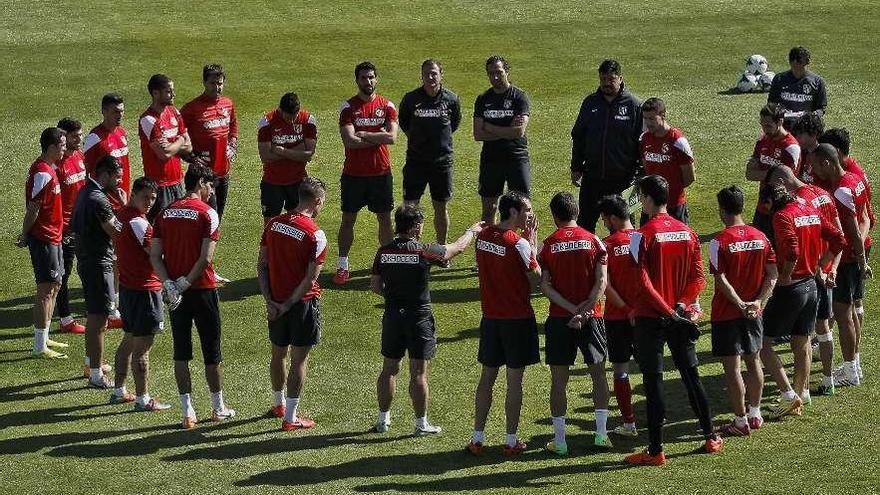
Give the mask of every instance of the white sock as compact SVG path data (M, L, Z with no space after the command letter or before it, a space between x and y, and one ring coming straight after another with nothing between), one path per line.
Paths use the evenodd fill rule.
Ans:
M834 377L830 376L823 375L822 381L822 385L828 387L826 386L831 386L833 383L833 378Z
M147 393L146 393L142 396L137 396L136 399L136 403L141 406L145 406L150 402L151 398L149 394Z
M338 259L337 269L347 270L349 269L348 256L341 256Z
M182 410L184 417L195 417L196 413L192 404L191 394L187 393L185 394L181 394L180 397L182 408Z
M293 423L297 418L297 411L300 400L299 398L287 397L286 400L286 407L284 421Z
M212 403L212 408L216 411L221 411L225 410L225 406L223 398L223 394L222 390L211 394L212 395L211 399Z
M565 416L559 417L551 417L552 422L554 431L554 442L558 445L556 446L566 443L565 424Z
M274 401L274 405L276 406L283 405L284 403L284 396L283 391L273 391Z
M744 427L748 425L748 422L745 416L736 416L734 422L735 426L740 428Z
M810 398L810 393L808 389L805 389L800 395L800 396L804 402L807 402Z
M47 345L48 335L48 328L44 329L39 329L34 326L34 344L33 348L34 352L42 352L48 349Z
M596 423L596 431L597 435L603 436L607 436L607 421L609 413L609 410L605 409L595 409Z
M387 424L391 425L391 415L390 410L388 411L379 411L378 419L377 422L380 423Z
M762 417L760 407L756 406L749 406L747 414L748 418L758 417Z
M787 400L793 400L798 398L797 394L792 390L791 389L787 391L782 393L782 397Z
M121 315L118 309L114 308L111 312L109 316L109 319L121 319Z
M506 436L506 445L509 447L513 447L516 445L517 441L517 436L514 432L513 434L509 433Z
M125 395L127 391L126 392L126 388L124 385L120 387L115 387L114 391L114 395L118 396L116 397L121 397Z
M424 417L419 417L415 419L415 426L418 428L424 428L428 425L427 416L422 416Z
M473 433L472 438L472 442L475 443L483 443L485 438L484 431L476 431L476 429Z
M74 322L74 318L73 317L68 315L60 318L60 322L62 326L66 326Z
M101 381L103 374L102 370L99 366L99 368L90 368L90 380L93 382L97 382Z
M84 366L88 368L90 368L90 359L87 354L85 357L84 355Z
M860 353L856 352L855 354L854 352L854 357L853 361L855 365L856 370L857 369L861 366L860 357Z

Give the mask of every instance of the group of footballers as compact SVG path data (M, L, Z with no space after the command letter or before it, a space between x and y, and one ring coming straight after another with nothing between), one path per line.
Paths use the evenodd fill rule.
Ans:
M408 356L415 435L436 434L442 429L428 421L428 364L437 347L429 286L431 265L446 267L474 241L482 311L478 356L482 369L475 393L474 433L465 450L476 455L484 451L486 423L499 370L505 367L506 456L518 455L528 448L518 437L524 369L540 362L538 328L529 295L538 287L551 302L544 328L546 361L551 370L550 407L555 438L545 448L562 456L568 452L565 433L569 372L580 350L592 379L596 429L594 445L609 449L609 392L612 388L624 422L610 433L638 436L628 372L633 357L642 373L647 405L648 449L625 458L632 464L664 465L662 427L666 419L662 376L664 347L668 345L710 452L721 450L724 436L745 436L762 427L761 395L766 368L782 395L768 417L799 415L810 402L811 335L816 334L824 376L814 394L832 395L837 387L862 383L859 347L869 229L873 222L868 178L850 155L846 129L824 129L821 112L806 111L789 120L791 109L773 102L760 109L761 136L746 167L746 179L762 182L753 225L744 223L744 191L732 185L717 193L718 213L724 228L710 243L709 269L716 282L710 317L713 354L722 360L734 422L715 428L698 371L699 295L706 285L698 235L688 227L685 188L695 180L693 154L684 133L667 122L665 103L656 97L640 102L623 90L617 62L604 61L596 103L586 99L581 111L606 102L602 111L624 127L641 118L637 154L646 171L634 180L642 213L639 229L634 228L630 202L619 193L578 200L569 192L556 193L549 205L555 231L540 243L537 215L529 198L531 177L526 131L529 120L529 96L509 82L509 63L494 55L485 66L491 87L474 102L473 138L483 143L478 177L483 217L454 242L447 242L453 167L452 136L462 120L458 97L444 86L442 64L430 58L421 65L422 85L405 95L399 108L375 92L379 73L368 61L353 70L359 92L341 105L338 125L346 154L340 183L342 213L335 284L347 283L357 213L365 206L377 216L380 244L371 269L370 288L385 300L381 337L382 368L377 380L378 415L375 432L391 428L390 410L403 357ZM68 345L48 338L56 303L63 331L86 334L85 376L89 387L112 390L110 403L133 403L137 411L161 411L171 406L148 394L149 352L168 309L172 330L174 367L185 429L197 424L190 373L193 323L198 333L211 400L211 420L220 422L236 415L224 402L218 286L225 282L212 263L230 185L229 172L239 147L234 103L222 94L227 75L219 64L203 68L204 92L177 111L173 81L158 73L147 82L152 102L137 121L145 175L131 182L123 97L110 93L101 100L102 121L83 139L80 121L66 117L40 135L41 154L30 168L25 190L26 210L19 245L29 247L37 285L33 356L57 360ZM326 201L327 186L305 170L316 153L317 122L289 92L258 123L258 152L264 168L260 186L264 225L256 269L266 308L271 354L272 415L281 419L283 431L312 428L316 422L298 413L311 348L320 342L320 277L329 240L316 221ZM409 137L403 174L404 203L394 209L389 145L396 143L399 126ZM66 284L75 258L88 314L83 327L70 314ZM418 201L429 186L437 242L420 241L425 219ZM125 330L112 367L104 363L104 333L108 326ZM790 339L796 366L791 381L773 348L774 342ZM832 323L837 322L844 364L834 370ZM611 235L601 240L592 232L599 217ZM581 115L574 130L596 128ZM613 384L608 387L606 360L613 364ZM588 154L589 143L573 146L573 153ZM136 392L124 387L130 369ZM573 168L572 180L591 174Z

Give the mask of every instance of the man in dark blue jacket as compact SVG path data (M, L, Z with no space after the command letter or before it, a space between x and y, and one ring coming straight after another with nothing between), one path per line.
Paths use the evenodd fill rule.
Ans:
M609 59L603 61L598 68L600 87L584 99L571 133L572 141L571 178L573 184L581 188L579 198L580 213L577 222L582 227L594 232L599 215L598 208L599 199L605 195L621 193L632 184L640 169L639 152L639 137L643 129L641 101L627 90L624 85L620 65L617 61Z

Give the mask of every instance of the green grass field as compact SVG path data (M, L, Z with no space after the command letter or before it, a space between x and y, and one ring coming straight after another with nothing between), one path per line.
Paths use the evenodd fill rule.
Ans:
M628 86L641 97L660 96L667 101L671 123L686 130L697 157L697 181L689 193L694 229L707 235L719 230L713 192L731 182L743 184L744 164L758 133L757 112L766 96L718 94L733 85L746 55L764 53L774 71L783 71L789 47L802 44L813 50L814 68L829 82L828 126L847 126L853 135L853 155L877 178L878 94L876 39L880 20L869 0L782 2L560 1L551 3L451 1L297 2L26 2L5 0L0 13L0 202L0 483L6 493L331 493L376 491L505 493L517 491L563 493L876 493L880 488L875 407L878 400L877 285L870 286L862 352L867 384L815 402L802 418L769 424L750 439L732 439L720 455L699 455L697 428L676 373L668 374L667 467L627 469L621 459L648 441L644 431L636 441L617 440L613 453L592 450L593 419L589 380L580 366L569 387L569 458L551 457L540 448L550 436L548 367L538 364L527 371L521 436L531 444L529 453L506 461L495 447L479 460L461 453L472 427L479 307L472 249L432 279L440 349L431 366L431 419L445 429L439 437L412 439L405 371L401 376L389 434L366 433L375 419L375 377L379 370L380 299L367 291L367 271L376 247L374 218L363 214L351 260L356 277L342 289L329 286L329 273L335 266L342 149L336 126L338 104L356 91L351 71L357 62L369 58L380 67L379 92L396 102L419 83L420 60L433 56L445 62L446 85L461 96L465 117L456 142L456 169L451 236L462 231L480 216L476 186L478 146L470 137L473 99L488 87L482 62L497 51L512 61L511 80L529 93L533 106L529 133L535 183L534 200L546 236L550 231L549 198L568 186L569 131L582 97L597 86L595 67L606 56L620 59ZM33 285L28 253L13 246L23 214L21 191L27 168L37 153L39 132L67 114L80 118L87 130L98 122L100 95L113 90L125 95L134 176L142 171L136 135L137 117L147 105L146 79L157 71L175 79L178 107L201 91L201 65L214 60L225 64L228 74L226 93L236 101L241 131L240 149L218 252L219 270L234 281L221 289L227 402L240 413L233 422L183 431L172 371L170 332L160 337L152 356L152 393L176 406L163 414L135 414L126 406L106 406L108 394L85 389L79 375L83 352L82 337L59 337L72 344L69 363L29 360ZM261 113L275 107L281 93L293 90L319 119L319 149L309 172L329 182L328 206L319 220L332 242L323 278L324 342L314 350L301 408L319 423L312 432L278 432L279 421L263 417L271 401L264 311L254 274L261 225L256 125ZM730 420L720 364L710 356L708 337L700 342L701 369L717 421ZM503 442L503 387L499 387L487 432L490 445ZM195 406L203 418L211 406L198 359L193 362ZM645 404L639 374L634 375L636 414L643 425ZM392 149L398 199L405 142ZM75 311L82 311L78 277L72 277ZM547 300L534 298L539 321L547 314ZM113 353L120 333L110 332L107 347ZM755 184L745 184L752 205L756 195ZM620 420L612 402L612 428ZM711 297L711 286L702 296L706 308Z

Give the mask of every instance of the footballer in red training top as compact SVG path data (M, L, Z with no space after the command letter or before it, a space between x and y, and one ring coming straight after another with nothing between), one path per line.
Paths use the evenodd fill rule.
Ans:
M115 211L125 205L126 199L130 191L131 175L129 157L129 151L126 132L122 125L122 121L124 114L124 101L121 95L114 93L108 93L103 96L101 104L102 122L93 128L86 137L83 143L83 157L88 175L93 176L95 166L100 158L107 155L113 156L122 167L122 180L118 190L108 192L108 198Z

